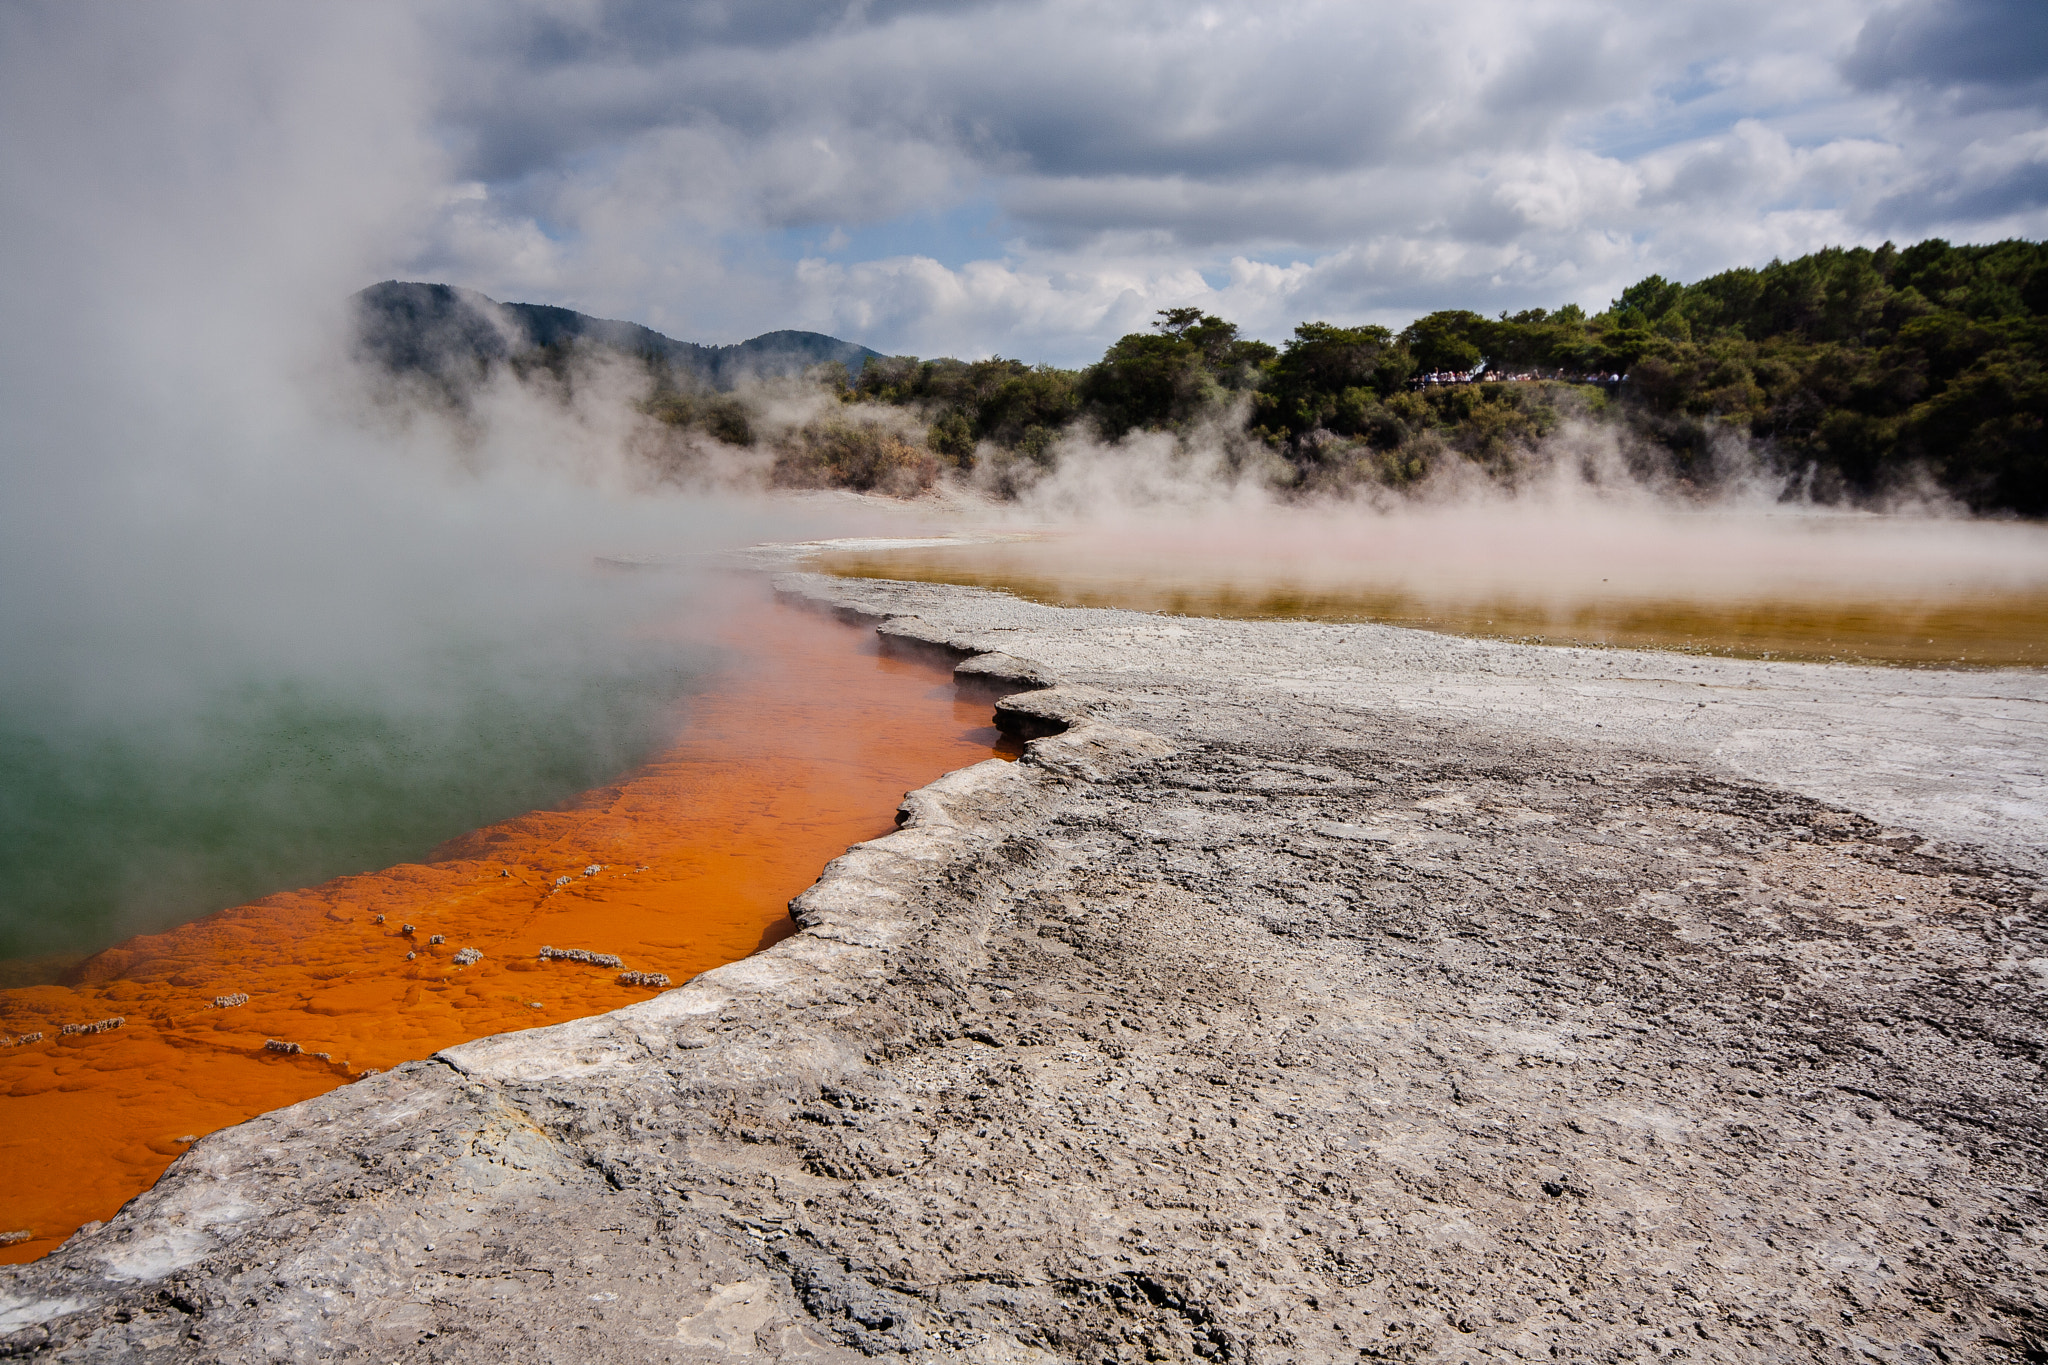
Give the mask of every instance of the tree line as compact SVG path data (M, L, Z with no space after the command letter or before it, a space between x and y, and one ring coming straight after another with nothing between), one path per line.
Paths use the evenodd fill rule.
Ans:
M834 365L816 371L849 409L894 408L902 419L883 437L848 418L813 426L777 463L777 481L896 488L927 486L947 470L980 471L999 494L1057 461L1059 438L1077 425L1110 443L1142 430L1218 440L1239 460L1263 460L1278 483L1308 491L1358 483L1411 484L1456 459L1509 478L1541 440L1569 419L1621 424L1634 438L1626 447L1697 483L1710 479L1720 438L1745 436L1763 461L1823 496L1868 497L1923 473L1975 510L2048 515L2048 374L2048 245L2020 240L1968 247L1932 239L1908 247L1836 248L1680 285L1651 275L1591 316L1575 305L1487 317L1465 309L1433 312L1402 329L1307 322L1279 347L1241 336L1233 323L1190 307L1163 310L1150 330L1120 337L1095 364L1071 370L1010 359L871 358L855 376ZM701 411L735 436L744 428L727 402Z

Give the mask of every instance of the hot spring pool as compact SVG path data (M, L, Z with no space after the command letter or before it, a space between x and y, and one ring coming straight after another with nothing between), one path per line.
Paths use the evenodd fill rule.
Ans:
M1190 616L1360 621L1542 643L1672 649L1739 656L1931 666L2030 667L2048 664L2048 528L2028 523L1780 512L1687 512L1597 507L1560 510L1510 505L1382 513L1253 511L1197 518L1136 520L938 545L827 551L813 565L828 573L978 586L1053 605L1124 608Z

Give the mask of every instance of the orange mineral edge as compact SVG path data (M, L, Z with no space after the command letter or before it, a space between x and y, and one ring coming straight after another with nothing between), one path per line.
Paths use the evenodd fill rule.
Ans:
M413 862L270 896L159 934L135 938L86 960L68 983L0 990L0 1025L10 1038L43 1037L0 1049L0 1173L0 1262L30 1261L144 1190L199 1136L468 1039L605 1012L656 993L623 972L658 974L676 985L792 933L786 903L849 845L887 832L904 792L999 752L986 704L961 700L941 668L881 655L872 632L801 609L763 603L728 640L741 659L685 704L688 725L672 749L610 786L469 834ZM539 955L543 946L619 959L618 967ZM66 1034L63 1028L114 1019L120 1025Z

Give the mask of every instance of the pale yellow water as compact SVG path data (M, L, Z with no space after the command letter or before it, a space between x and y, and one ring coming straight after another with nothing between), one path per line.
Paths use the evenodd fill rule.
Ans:
M1134 522L944 546L827 553L815 565L827 573L982 586L1048 604L1124 608L1190 616L1368 621L1459 634L1549 643L1668 648L1737 656L1947 666L2041 666L2048 663L2048 531L2038 525L1866 517L1694 514L1597 509L1557 513L1495 507L1386 515L1259 512L1222 517Z

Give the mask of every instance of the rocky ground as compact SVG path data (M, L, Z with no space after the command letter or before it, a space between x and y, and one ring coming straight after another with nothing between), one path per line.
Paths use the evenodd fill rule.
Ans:
M891 646L968 657L967 682L1000 694L1007 725L1035 739L1022 763L985 762L909 797L901 832L849 851L795 907L806 933L641 1005L569 1025L483 1040L206 1138L116 1219L0 1281L7 1351L52 1360L1079 1361L2040 1360L2048 1357L2042 1078L2048 680L2036 674L1909 673L1491 645L1360 627L1205 622L1039 608L968 590L791 578L786 591L877 620Z

